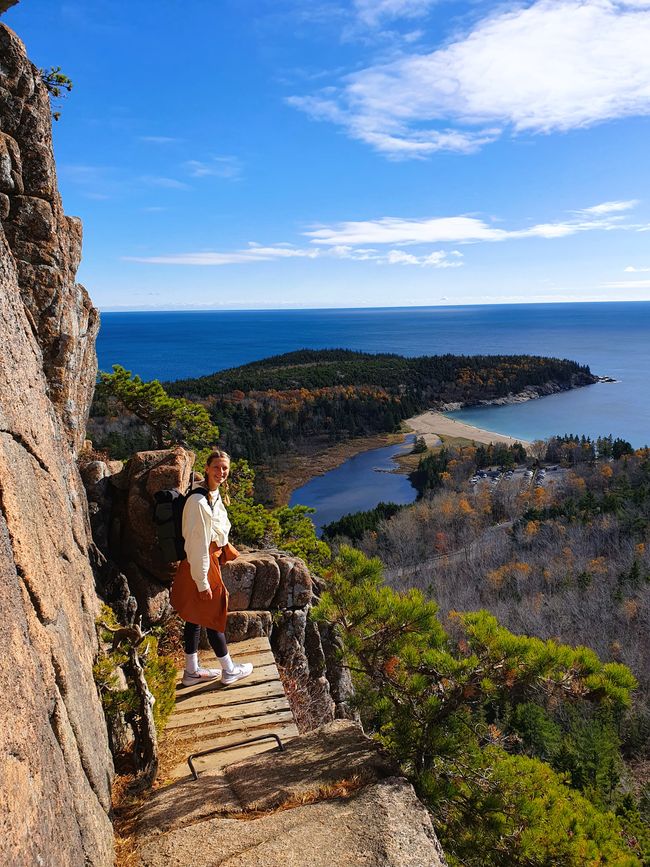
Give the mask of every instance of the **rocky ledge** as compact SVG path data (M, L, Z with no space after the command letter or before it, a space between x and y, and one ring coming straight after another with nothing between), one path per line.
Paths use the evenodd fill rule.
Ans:
M455 402L444 404L437 411L446 412L451 412L460 410L464 408L480 406L502 406L518 404L582 387L600 382L610 382L615 381L607 377L600 377L584 374L578 374L573 376L570 383L560 383L553 381L549 381L540 385L529 385L517 393L513 393L497 398L467 402Z
M353 722L337 721L290 741L283 752L269 752L213 772L206 772L196 781L181 782L158 790L142 808L138 831L141 867L167 867L192 863L198 867L225 863L248 867L337 867L447 867L428 813L418 800L413 789L390 760Z

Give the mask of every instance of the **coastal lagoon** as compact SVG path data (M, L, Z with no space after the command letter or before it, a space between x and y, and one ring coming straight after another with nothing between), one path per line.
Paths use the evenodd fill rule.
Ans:
M354 456L338 467L311 480L292 494L290 505L306 505L315 509L312 519L320 537L322 527L346 514L372 509L382 502L390 502L402 505L412 503L418 494L406 475L394 472L396 464L393 458L400 454L408 453L412 448L415 437L409 434L403 443L366 451Z
M117 362L145 379L168 380L202 375L300 348L345 348L373 352L392 352L408 356L435 354L531 354L568 358L590 365L592 372L621 380L614 384L600 384L516 406L461 411L457 417L492 430L529 440L566 432L595 435L611 433L639 446L650 441L650 404L647 380L650 373L650 302L618 302L411 308L251 311L199 311L103 313L98 343L99 369L108 370Z

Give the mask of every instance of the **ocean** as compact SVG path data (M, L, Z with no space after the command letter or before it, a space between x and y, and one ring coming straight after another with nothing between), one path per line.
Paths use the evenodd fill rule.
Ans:
M532 354L568 358L590 365L592 372L619 380L612 384L600 384L518 405L464 410L451 415L487 429L529 440L565 433L620 435L637 447L650 442L650 302L461 306L453 307L248 311L104 312L97 346L100 370L109 370L118 363L145 379L168 380L198 376L300 348L346 348L371 352L393 352L408 356L451 353L468 354Z

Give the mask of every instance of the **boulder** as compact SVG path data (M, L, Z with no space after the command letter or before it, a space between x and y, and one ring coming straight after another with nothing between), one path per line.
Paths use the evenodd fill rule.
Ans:
M147 840L138 850L142 867L164 867L191 864L195 867L210 867L226 863L243 867L257 867L261 862L266 867L445 867L446 862L427 811L417 798L411 785L403 778L389 778L364 788L355 797L327 799L256 817L254 821L223 817L212 818Z
M99 460L93 460L83 465L80 469L82 479L87 489L91 488L96 485L99 481L110 475L106 463Z
M128 486L119 559L134 562L145 576L151 576L159 582L167 586L171 584L176 566L165 561L158 546L155 525L153 519L154 495L157 491L171 488L188 489L194 457L193 453L178 447L172 450L139 452L128 461L124 471L128 480Z
M168 586L158 582L152 576L144 574L137 564L131 561L125 566L125 573L130 591L137 601L138 614L142 615L144 624L157 624L164 620L171 611Z
M255 570L255 579L249 607L255 609L271 609L280 581L281 575L277 559L270 554L259 553L254 556ZM242 555L249 557L254 555Z
M249 555L245 554L222 566L222 577L225 585L229 592L229 599L228 606L230 611L241 611L249 609L256 575L256 560Z
M310 572L305 563L299 558L281 555L276 558L280 571L280 580L277 591L272 603L272 607L280 609L293 608L300 608L309 604L313 595L313 586Z
M226 629L226 638L229 643L232 643L248 639L270 635L273 623L270 611L235 611L228 614Z

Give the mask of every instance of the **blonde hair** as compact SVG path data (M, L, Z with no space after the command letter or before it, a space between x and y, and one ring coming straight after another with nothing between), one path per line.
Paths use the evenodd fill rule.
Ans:
M207 457L205 467L206 465L206 470L214 460L220 459L227 460L230 465L231 459L229 454L223 450L219 449L214 449ZM220 489L222 500L225 506L229 506L230 502L228 481L226 480L221 484Z

